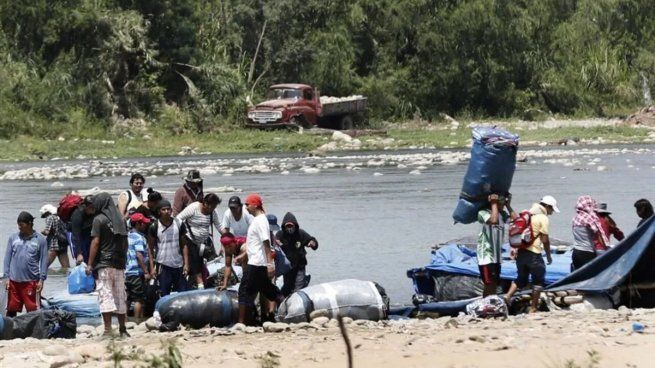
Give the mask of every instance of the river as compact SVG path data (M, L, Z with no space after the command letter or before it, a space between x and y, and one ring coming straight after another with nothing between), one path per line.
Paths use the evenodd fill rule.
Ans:
M436 151L337 153L327 158L307 158L301 155L176 157L138 160L106 160L103 164L122 168L111 172L110 176L91 176L74 179L61 178L59 186L53 186L53 180L0 180L0 233L3 240L16 230L15 219L20 210L27 210L38 217L38 209L45 203L56 204L67 190L97 187L115 192L128 186L129 177L119 175L142 169L159 176L148 177L146 185L162 191L168 196L182 183L181 173L189 167L207 168L217 166L216 170L204 170L205 187L210 188L227 186L241 190L240 195L258 191L263 197L266 210L281 219L288 210L295 214L302 228L318 238L321 247L316 251L309 250L308 271L312 276L312 284L348 278L355 278L376 281L386 289L393 303L410 303L413 292L411 282L406 276L407 269L429 264L431 244L478 233L479 225L454 225L451 216L467 165L463 162L444 165L437 160L427 161ZM512 188L514 207L518 210L527 208L545 194L554 195L562 212L551 217L551 236L571 241L570 225L577 195L588 194L608 204L618 225L626 232L633 231L638 220L632 207L635 200L644 197L654 200L655 160L650 146L599 147L581 152L579 147L532 150L527 163L518 164ZM44 163L0 163L0 172L43 167L54 169L68 165L88 165L87 161L52 161ZM65 279L55 260L44 292L65 287ZM261 162L273 169L238 170L242 162ZM227 198L233 193L219 193L224 202L218 207L221 213L226 209ZM45 223L39 217L34 225L39 232ZM4 258L6 243L0 241L0 258ZM438 151L447 154L461 154L462 151Z

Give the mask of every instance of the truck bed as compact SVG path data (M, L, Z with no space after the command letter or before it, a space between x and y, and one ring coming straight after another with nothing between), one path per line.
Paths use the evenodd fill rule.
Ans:
M340 97L321 96L320 99L322 106L322 115L326 116L348 114L352 114L366 111L367 107L367 98L360 95L352 95L354 96Z

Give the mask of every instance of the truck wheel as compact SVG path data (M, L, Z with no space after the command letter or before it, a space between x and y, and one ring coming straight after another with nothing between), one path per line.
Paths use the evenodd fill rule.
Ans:
M339 127L338 125L339 130L349 130L353 129L353 121L351 117L352 116L347 115L343 117L342 117L339 123Z

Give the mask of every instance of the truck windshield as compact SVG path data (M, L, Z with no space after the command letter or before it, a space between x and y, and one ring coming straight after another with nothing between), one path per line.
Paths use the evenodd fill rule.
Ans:
M301 92L299 89L295 89L275 88L277 89L272 89L268 91L267 98L270 99L291 99L295 98L297 99L301 98Z

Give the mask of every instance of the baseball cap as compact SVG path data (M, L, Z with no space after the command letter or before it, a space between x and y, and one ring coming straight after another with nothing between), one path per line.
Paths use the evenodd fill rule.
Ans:
M21 211L17 219L17 222L26 223L32 223L34 219L34 218L29 212L23 211Z
M246 197L245 202L245 204L254 206L259 207L263 207L263 202L261 197L257 194L250 194Z
M552 207L555 213L560 213L560 211L558 207L557 208L557 203L556 199L553 196L547 195L541 199L540 203L548 205Z
M242 203L239 197L237 196L231 196L228 202L228 207L231 208L238 208L242 206Z
M266 216L268 220L269 224L270 230L274 231L278 231L281 229L279 225L278 226L278 221L276 216L272 214L267 214Z
M130 216L130 222L135 223L142 222L140 223L148 224L150 223L150 219L142 214L137 212L131 215Z

